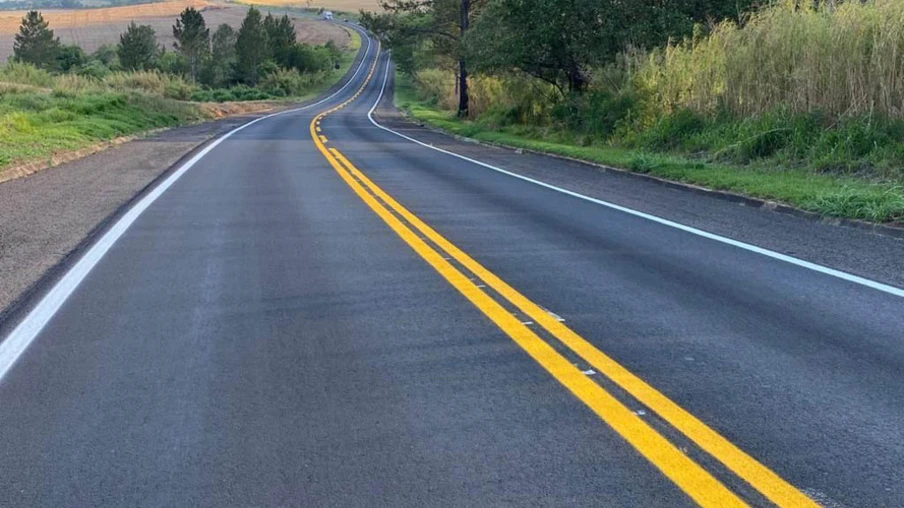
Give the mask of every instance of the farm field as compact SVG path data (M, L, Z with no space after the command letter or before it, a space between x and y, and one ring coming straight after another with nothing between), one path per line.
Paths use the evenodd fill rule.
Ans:
M171 50L173 43L172 26L179 13L188 6L201 10L209 27L214 28L224 22L238 29L247 10L245 5L218 3L202 0L180 0L167 2L95 9L48 9L41 12L63 44L77 44L87 52L92 52L101 45L118 43L120 35L132 20L140 24L150 25L155 29L159 43ZM350 39L348 32L339 26L290 14L295 24L299 43L320 44L332 39L339 47L346 47ZM26 11L2 11L0 15L0 61L5 61L13 52L14 36ZM266 7L261 6L262 10L267 11ZM272 10L276 15L278 8Z
M361 10L370 11L374 11L381 10L377 0L313 0L309 3L304 0L236 0L240 2L247 4L276 6L322 8L338 11L351 12L357 12Z

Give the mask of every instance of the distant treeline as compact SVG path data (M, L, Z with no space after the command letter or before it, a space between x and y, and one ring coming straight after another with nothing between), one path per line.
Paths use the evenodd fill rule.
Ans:
M104 45L89 55L78 46L62 44L39 11L30 10L22 20L19 33L15 35L13 62L27 64L49 73L75 75L89 79L104 80L109 74L123 71L160 73L185 79L197 93L196 100L241 100L265 98L256 92L263 91L268 97L301 95L330 77L333 70L339 68L344 52L331 41L321 46L297 42L294 22L287 16L263 15L258 9L250 7L238 31L225 23L211 30L201 12L190 7L182 11L172 27L172 34L176 40L171 49L159 44L153 27L132 22L120 36L120 42L116 46ZM226 89L230 92L214 92Z

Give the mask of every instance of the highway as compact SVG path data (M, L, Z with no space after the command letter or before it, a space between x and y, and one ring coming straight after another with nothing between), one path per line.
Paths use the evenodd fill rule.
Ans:
M568 190L471 155L454 156L426 138L435 135L391 115L392 62L376 41L366 40L347 83L318 104L254 121L203 149L145 194L19 317L0 344L0 507L555 506L904 506L904 291L894 284L836 268ZM876 239L899 253L904 268L904 241Z

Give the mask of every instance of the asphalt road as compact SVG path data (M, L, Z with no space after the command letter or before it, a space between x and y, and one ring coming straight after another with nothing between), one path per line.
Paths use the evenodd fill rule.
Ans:
M58 284L5 326L9 334L0 346L0 507L95 506L713 506L750 505L904 506L904 293L884 279L877 284L751 248L577 197L431 149L378 127L368 116L385 88L389 57L370 44L358 73L335 96L316 106L263 119L233 134L163 182L153 202L138 201L124 231L112 226ZM900 240L873 237L889 255L904 254Z

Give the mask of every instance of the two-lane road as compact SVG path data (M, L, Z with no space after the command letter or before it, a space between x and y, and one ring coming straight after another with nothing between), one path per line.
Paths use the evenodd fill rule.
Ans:
M256 121L207 148L143 198L87 252L0 344L0 506L692 506L784 505L904 506L904 294L901 290L645 215L569 194L417 143L381 125L381 113L391 108L391 64L375 41L365 41L359 66L343 88L317 105Z

